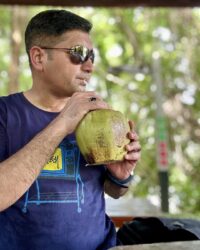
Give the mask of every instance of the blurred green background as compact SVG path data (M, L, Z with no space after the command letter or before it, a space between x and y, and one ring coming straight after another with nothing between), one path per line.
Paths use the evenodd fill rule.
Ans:
M200 216L200 107L200 8L185 8L181 9L171 8L113 8L111 9L86 7L88 8L66 8L89 19L93 24L92 36L96 53L95 71L88 90L95 90L115 109L119 110L135 122L136 129L139 135L142 148L141 159L135 171L135 180L130 191L134 197L145 197L159 201L160 191L158 175L156 141L156 114L157 106L155 97L157 89L155 84L154 75L158 73L161 80L163 91L162 104L165 120L167 144L168 150L169 184L169 194L170 212L196 215ZM28 64L28 60L24 47L24 30L29 19L39 11L56 7L20 7L0 6L0 95L27 90L31 85L31 75ZM154 55L159 55L159 73L152 68Z

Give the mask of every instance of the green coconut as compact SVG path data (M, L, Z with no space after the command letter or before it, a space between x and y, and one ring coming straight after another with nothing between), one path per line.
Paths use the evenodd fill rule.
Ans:
M119 161L122 161L126 152L125 147L130 141L127 137L127 134L130 130L128 122L124 115L120 112L109 109L101 109L88 112L80 122L77 128L75 133L78 146L81 152L88 164L92 165L107 164Z

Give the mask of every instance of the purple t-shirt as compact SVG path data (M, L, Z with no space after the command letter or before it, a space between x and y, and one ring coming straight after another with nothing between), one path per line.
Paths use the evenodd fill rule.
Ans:
M104 250L116 245L116 232L113 224L105 213L104 187L103 189L105 170L104 166L94 167L86 167L85 162L77 146L74 135L72 133L62 141L51 158L44 167L39 176L27 192L13 205L0 213L0 249L6 250ZM0 97L0 161L4 160L19 150L50 122L56 117L58 113L47 112L39 109L31 104L22 93L18 93L5 97Z

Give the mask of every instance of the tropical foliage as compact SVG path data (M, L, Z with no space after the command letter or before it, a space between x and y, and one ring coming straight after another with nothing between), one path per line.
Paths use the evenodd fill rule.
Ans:
M89 89L96 89L110 105L126 114L128 118L134 120L136 128L139 134L142 147L142 155L141 160L135 172L135 180L132 190L134 196L159 196L159 187L156 142L156 119L159 105L156 101L158 88L156 84L155 75L159 77L162 88L160 99L165 123L168 148L168 161L170 202L183 212L198 214L200 206L200 177L199 173L200 167L200 86L200 9L154 9L150 8L108 9L87 7L89 8L72 8L75 12L91 20L94 25L92 35L96 52L96 68ZM11 21L13 17L13 8L3 6L0 10L0 20L1 24L0 31L0 94L5 95L11 90L12 78L11 70L13 54L11 38L16 30ZM14 90L22 91L31 86L31 75L28 66L28 62L22 41L19 52L19 61L16 65L18 73L16 81L20 84ZM18 34L23 42L23 34L26 22L34 14L45 8L27 7L24 13L24 7L18 7L16 19L23 12L23 22L19 21ZM159 58L159 68L153 67L155 57Z

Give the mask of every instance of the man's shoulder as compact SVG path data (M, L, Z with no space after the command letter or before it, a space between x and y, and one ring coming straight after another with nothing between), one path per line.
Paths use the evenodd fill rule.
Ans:
M0 101L4 102L9 101L20 98L22 96L22 92L17 92L19 93L14 93L7 95L0 96Z
M16 93L3 96L0 96L0 103L2 104L3 103L8 104L6 103L11 103L17 100L20 100L22 95L22 93L20 92L18 93Z
M6 122L7 120L8 114L10 111L11 110L15 110L17 107L17 101L18 103L17 99L19 99L19 97L20 93L15 93L17 94L12 94L5 96L0 96L0 123L4 125L5 126L6 126Z
M20 114L22 111L26 106L25 101L23 99L23 94L21 93L16 93L5 96L1 96L0 99L0 116L5 118L9 115L7 114Z
M20 103L22 100L22 93L20 92L21 93L16 93L5 96L0 96L0 107L3 108L1 107L6 107L11 105L11 106L15 105L14 106L18 103Z

